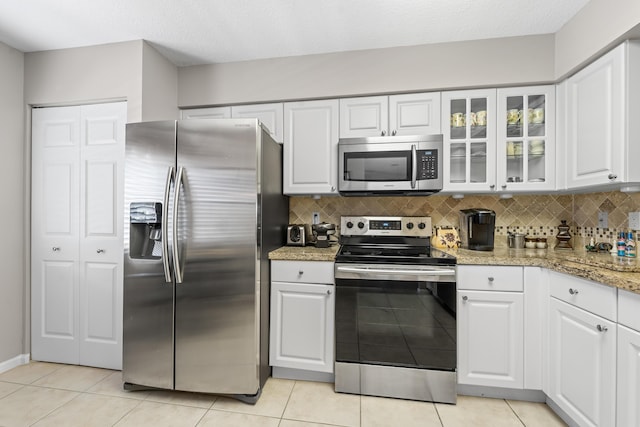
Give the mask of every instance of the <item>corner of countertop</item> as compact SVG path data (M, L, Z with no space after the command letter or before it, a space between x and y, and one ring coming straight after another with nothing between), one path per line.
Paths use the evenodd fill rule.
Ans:
M334 244L327 248L317 248L314 246L306 246L302 247L298 246L285 246L269 252L269 260L276 260L307 261L326 261L333 262L339 249L339 244Z

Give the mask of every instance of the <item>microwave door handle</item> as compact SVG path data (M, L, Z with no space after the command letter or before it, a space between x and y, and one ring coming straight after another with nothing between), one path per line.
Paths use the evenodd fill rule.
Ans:
M411 182L411 188L414 189L416 188L417 174L417 158L416 145L412 145L411 150L412 163Z

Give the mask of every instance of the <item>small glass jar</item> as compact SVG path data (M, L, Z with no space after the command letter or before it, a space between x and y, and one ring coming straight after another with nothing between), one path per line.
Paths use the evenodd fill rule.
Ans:
M536 248L537 239L533 237L526 236L525 239L525 248Z
M541 237L537 239L536 244L536 248L543 249L547 248L547 238L543 237Z

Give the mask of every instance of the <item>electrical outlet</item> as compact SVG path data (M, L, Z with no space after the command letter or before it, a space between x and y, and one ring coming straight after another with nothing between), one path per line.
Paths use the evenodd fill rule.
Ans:
M640 212L629 212L628 215L628 223L629 229L634 230L640 230Z
M320 222L320 216L319 212L313 212L312 215L312 224L319 224Z
M598 214L598 228L605 229L603 228L608 228L608 212L604 211L599 211Z

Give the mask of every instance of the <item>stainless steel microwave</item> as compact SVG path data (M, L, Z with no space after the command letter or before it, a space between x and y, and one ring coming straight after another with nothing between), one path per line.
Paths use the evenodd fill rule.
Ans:
M400 136L357 138L341 138L338 143L339 157L339 176L338 189L340 194L346 196L387 195L426 195L436 193L442 189L443 137L440 133L436 135Z

